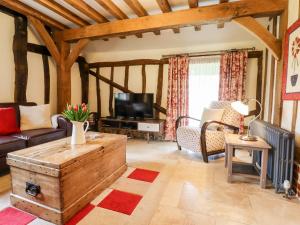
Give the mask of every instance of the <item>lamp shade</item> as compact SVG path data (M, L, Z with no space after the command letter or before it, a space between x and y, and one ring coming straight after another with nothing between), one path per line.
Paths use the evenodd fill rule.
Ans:
M239 113L243 115L248 115L249 113L249 106L246 104L240 101L236 101L231 103L232 108L238 112Z

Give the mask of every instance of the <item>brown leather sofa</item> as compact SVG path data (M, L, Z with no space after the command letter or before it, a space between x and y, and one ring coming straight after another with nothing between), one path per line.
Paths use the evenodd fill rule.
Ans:
M10 136L0 136L0 172L7 171L8 167L6 163L6 159L7 153L33 146L48 142L66 137L71 136L72 130L72 124L63 117L57 117L58 128L50 128L29 130L23 131L19 133L8 135ZM14 107L17 113L17 121L20 126L20 118L19 105L32 106L36 105L36 103L29 102L27 103L20 103L22 104L14 103L0 103L0 108L9 107Z

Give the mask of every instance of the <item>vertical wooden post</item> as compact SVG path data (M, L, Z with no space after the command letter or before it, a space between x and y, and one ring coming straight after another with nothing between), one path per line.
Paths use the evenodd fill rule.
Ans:
M282 56L280 61L277 62L276 79L276 86L275 90L276 90L275 94L274 103L274 111L273 115L274 115L273 123L280 126L281 124L282 110L282 77L283 65L283 61L284 57ZM287 26L288 20L288 9L284 9L286 10L281 14L280 19L279 34L279 38L282 39L284 38ZM284 40L282 43L282 50L284 47Z
M158 74L157 82L156 97L156 104L160 106L161 106L162 95L163 81L163 68L164 64L162 62L160 65L159 63ZM159 117L159 112L157 109L155 112L155 118L158 119Z
M144 63L142 66L142 93L145 93L146 91L146 67Z
M70 52L70 44L60 40L59 39L57 45L60 51L60 61L57 65L57 97L58 95L57 104L57 109L58 113L61 113L65 108L67 103L71 103L71 68L66 67L66 61L68 56Z
M274 88L275 72L275 63L276 63L275 59L273 55L271 55L271 68L270 77L269 94L270 92L269 99L269 105L268 122L272 122L272 118L274 114L273 110L273 106L274 92L273 93ZM275 37L277 34L277 17L274 17L273 19L272 32Z
M46 55L42 55L43 64L44 72L44 102L45 104L49 104L50 100L50 74L49 65L48 56Z
M258 71L257 78L257 82L256 97L259 102L262 102L262 80L263 82L262 76L263 58L263 54L261 51L261 53L257 59L257 67ZM260 113L258 111L260 107L258 103L256 103L256 114ZM260 119L263 119L262 114Z
M264 67L265 69L263 77L263 88L262 93L263 91L262 96L262 110L263 108L262 115L262 119L264 120L265 111L266 111L265 107L266 99L267 83L267 74L268 64L269 52L267 48L265 50L265 62ZM268 29L269 31L269 28Z
M113 116L113 104L112 106L113 102L113 87L114 86L110 85L110 89L109 102L109 110L110 116ZM111 68L110 81L113 82L114 78L114 67L112 66Z
M96 85L97 101L97 110L99 117L100 119L101 117L101 100L100 85L100 79L98 78L100 74L100 69L101 68L97 67L96 72L97 75L96 80Z
M14 101L16 102L26 102L27 100L26 95L28 76L27 50L28 35L27 34L27 18L22 16L16 16L14 20L15 24L15 33L13 39L13 48L15 68L15 78Z
M89 66L84 57L78 57L78 61L80 74L81 82L82 98L81 98L83 103L88 103L89 97Z
M126 65L125 70L124 86L124 87L128 89L128 85L129 75L129 65Z

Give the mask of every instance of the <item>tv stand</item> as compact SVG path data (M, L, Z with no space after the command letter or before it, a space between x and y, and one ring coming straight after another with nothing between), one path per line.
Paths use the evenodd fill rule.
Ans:
M165 120L155 119L124 119L108 117L103 117L105 118L100 118L99 122L99 128L100 132L113 133L123 134L132 137L136 138L141 137L145 137L145 135L148 142L149 142L151 137L158 139L163 139L164 137L164 126Z

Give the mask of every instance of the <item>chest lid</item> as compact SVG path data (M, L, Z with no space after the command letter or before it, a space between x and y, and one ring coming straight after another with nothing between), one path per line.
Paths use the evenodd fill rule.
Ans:
M8 159L21 161L22 162L60 170L69 165L85 157L88 157L99 151L101 151L108 145L117 141L121 139L126 139L127 137L123 135L107 134L101 134L93 132L88 132L87 137L87 143L80 145L70 145L70 138L66 138L28 148L10 153L8 155Z

